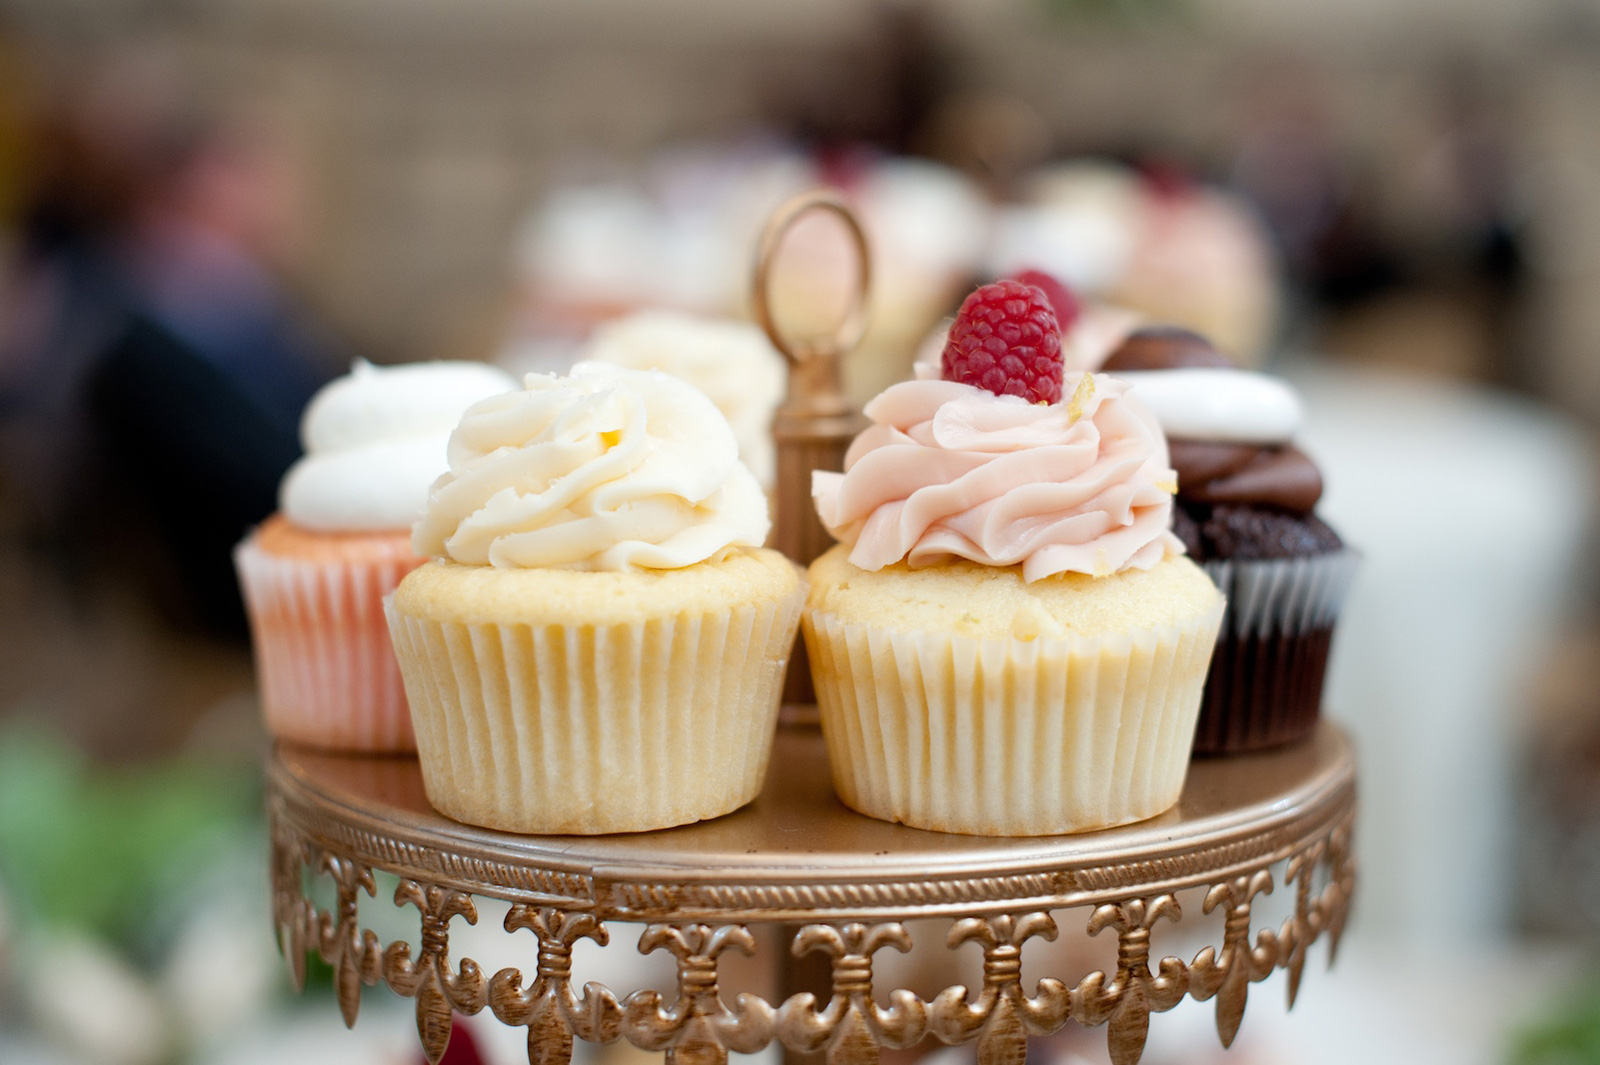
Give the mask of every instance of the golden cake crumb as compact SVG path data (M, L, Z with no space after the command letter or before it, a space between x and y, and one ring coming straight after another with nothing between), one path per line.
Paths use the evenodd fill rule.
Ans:
M1066 572L1026 584L1020 566L1000 568L960 560L922 569L912 569L901 563L870 573L848 562L848 547L840 544L819 558L811 567L808 606L840 615L846 620L900 630L952 632L971 637L1014 637L1024 639L1100 636L1186 622L1210 609L1221 593L1194 562L1181 556L1165 560L1150 570L1130 570L1101 577Z

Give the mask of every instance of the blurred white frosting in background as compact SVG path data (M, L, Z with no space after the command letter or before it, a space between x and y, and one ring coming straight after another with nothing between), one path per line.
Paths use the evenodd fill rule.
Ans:
M988 262L989 272L1000 277L1029 267L1046 270L1086 296L1140 311L1154 321L1179 325L1201 332L1237 361L1248 365L1260 362L1275 328L1279 300L1276 256L1267 229L1244 200L1216 188L1179 179L1145 176L1130 168L1104 160L1082 159L1053 164L1036 171L1026 180L1019 203L1000 210Z
M931 161L871 153L847 156L826 166L783 141L756 139L682 146L660 154L633 177L557 186L540 200L524 223L516 259L522 294L515 333L500 361L519 370L562 370L596 324L636 310L667 309L722 318L750 318L753 257L760 233L774 210L794 194L826 185L835 187L859 213L874 256L869 332L845 369L851 391L863 399L908 373L914 344L961 296L969 280L980 271L991 237L992 207L986 195L964 174ZM856 289L856 253L838 220L821 214L800 220L787 234L771 285L775 315L785 331L800 337L833 331Z
M1002 205L964 173L932 161L861 151L822 161L779 139L754 138L684 145L658 154L634 175L556 185L529 213L517 253L522 295L514 335L501 361L518 370L562 371L595 324L638 309L670 309L720 317L749 318L752 257L760 232L774 209L794 194L824 185L834 187L858 212L871 242L873 265L870 330L845 368L847 389L860 402L909 374L914 349L940 318L953 312L971 285L1032 268L1050 272L1091 303L1109 305L1201 331L1241 363L1258 363L1275 327L1279 300L1276 255L1264 227L1242 200L1211 187L1091 158L1052 164L1024 177L1017 202ZM835 219L820 215L803 219L790 229L772 279L773 310L787 332L804 335L831 332L855 292L855 251Z
M1135 178L1127 169L1109 163L1087 160L1057 164L1035 172L1025 187L1021 202L1000 211L988 262L990 272L1000 276L1031 268L1044 270L1074 289L1090 293L1104 293L1124 274L1132 257L1140 210L1140 192Z

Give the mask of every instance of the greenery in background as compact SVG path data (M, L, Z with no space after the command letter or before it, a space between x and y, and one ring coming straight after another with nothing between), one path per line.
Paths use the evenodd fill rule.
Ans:
M62 738L30 724L0 731L0 887L16 917L98 936L137 957L151 947L149 919L171 887L181 886L219 851L253 831L259 816L259 794L255 774L190 759L174 759L131 768L108 768L92 765Z
M1513 1065L1600 1065L1600 975L1590 980L1567 1000L1542 1019L1522 1030L1516 1038L1510 1060Z

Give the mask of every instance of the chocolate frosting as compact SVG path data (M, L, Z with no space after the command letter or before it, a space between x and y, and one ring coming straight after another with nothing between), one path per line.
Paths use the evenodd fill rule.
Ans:
M1169 440L1171 465L1177 471L1180 501L1205 504L1240 504L1265 507L1303 516L1311 513L1323 490L1320 472L1308 456L1294 446L1266 446L1175 438ZM1105 372L1231 367L1231 363L1202 336L1181 328L1164 326L1141 329L1131 335L1106 359Z
M1173 326L1145 327L1132 333L1110 354L1101 370L1109 373L1184 368L1232 368L1233 364L1204 337L1191 331Z
M1299 448L1217 444L1194 441L1173 441L1169 444L1173 468L1178 472L1179 499L1208 504L1236 503L1270 507L1299 515L1311 514L1322 493L1322 478L1315 464Z

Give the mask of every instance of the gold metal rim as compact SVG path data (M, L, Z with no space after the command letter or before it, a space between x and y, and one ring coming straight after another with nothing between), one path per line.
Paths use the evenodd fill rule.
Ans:
M1176 889L1277 861L1349 816L1354 804L1354 763L1347 740L1326 723L1306 745L1267 754L1196 762L1178 808L1152 821L1079 836L1004 839L926 833L865 818L847 810L831 796L821 736L810 730L782 730L774 760L789 770L769 777L767 790L755 804L725 818L657 833L587 837L519 836L479 829L445 819L428 808L414 759L343 757L280 745L268 759L268 789L275 815L321 846L373 867L483 895L585 909L610 918L776 920L1002 911L1024 906L1077 906Z

